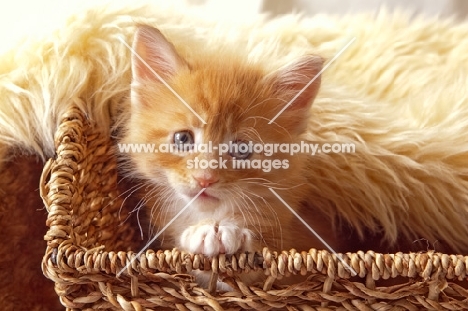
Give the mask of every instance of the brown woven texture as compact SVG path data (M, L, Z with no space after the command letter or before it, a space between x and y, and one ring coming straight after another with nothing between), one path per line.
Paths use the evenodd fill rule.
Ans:
M468 310L468 291L463 284L468 275L468 256L443 254L434 252L382 254L371 252L332 254L327 251L312 249L306 252L284 251L279 253L264 249L255 254L221 255L212 259L175 250L147 250L138 256L132 224L122 221L123 198L119 194L118 179L113 144L109 138L101 136L78 109L73 108L64 116L56 135L56 157L47 163L41 181L41 193L48 212L46 241L48 246L42 263L45 275L54 281L57 294L67 310L162 310L166 309L187 310L384 310ZM195 284L189 272L196 269L212 271L214 277L219 275L235 289L230 292L217 292L202 288ZM247 286L236 279L237 274L262 269L268 277L264 283ZM288 286L278 286L272 281L292 274L308 275L307 281ZM338 256L359 274L353 278ZM399 276L399 284L382 280L391 280Z

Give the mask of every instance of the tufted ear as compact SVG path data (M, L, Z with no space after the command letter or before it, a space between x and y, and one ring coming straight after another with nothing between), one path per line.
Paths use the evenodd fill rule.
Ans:
M142 25L137 28L134 38L133 49L137 55L132 55L132 68L133 80L139 82L147 80L155 82L160 82L160 79L156 76L158 75L163 79L167 79L174 75L177 71L189 67L183 58L179 56L172 43L167 40L158 29L146 25Z
M273 86L276 93L279 97L292 104L286 110L308 110L316 96L320 87L321 81L321 76L319 74L323 66L323 59L316 56L308 55L285 67L275 74L273 78Z
M268 82L273 88L274 97L281 100L279 106L278 104L272 109L275 116L269 121L294 134L299 134L303 133L307 126L309 119L309 111L320 87L321 81L320 73L322 69L323 59L319 57L308 55L268 76Z

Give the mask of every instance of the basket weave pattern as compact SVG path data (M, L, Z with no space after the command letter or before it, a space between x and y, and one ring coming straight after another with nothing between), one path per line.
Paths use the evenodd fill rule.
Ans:
M468 256L442 254L437 252L381 254L370 251L335 255L325 251L312 249L307 252L285 251L279 253L264 249L254 254L220 255L212 259L196 254L190 254L174 250L147 250L137 257L137 250L134 235L135 229L124 220L123 200L118 184L117 165L112 140L102 136L81 111L74 107L63 117L56 135L56 157L46 164L41 179L41 195L48 211L46 240L48 244L42 267L46 276L55 282L55 289L63 305L69 310L159 310L163 309L192 310L230 310L253 309L325 310L330 309L353 310L417 310L421 309L444 310L468 310L468 290L456 281L466 280L468 273ZM192 270L212 271L214 277L219 275L235 289L231 292L219 293L197 286L190 274ZM236 279L236 274L262 269L268 277L264 283L248 287ZM290 286L277 286L273 281L292 274L301 274L310 276L307 281ZM402 276L404 283L379 287L377 281ZM354 269L357 275L354 279L337 256Z

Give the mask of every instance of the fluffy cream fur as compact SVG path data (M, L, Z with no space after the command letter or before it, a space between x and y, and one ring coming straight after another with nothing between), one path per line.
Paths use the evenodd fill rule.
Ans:
M409 238L443 239L456 250L468 251L468 107L468 90L466 83L468 68L468 24L457 25L448 20L418 19L411 21L407 14L382 12L376 16L358 15L341 18L320 15L302 19L295 15L269 21L262 17L255 20L228 24L209 17L151 8L129 8L118 10L97 9L71 18L68 24L49 37L16 48L0 59L0 155L7 145L18 152L35 153L46 159L54 154L53 135L60 115L76 97L86 98L86 106L81 108L108 133L121 103L128 94L130 83L130 51L119 41L119 37L130 43L137 22L155 25L186 55L201 49L235 49L253 61L263 62L273 70L303 55L312 53L330 59L354 36L356 40L325 72L322 79L322 88L313 107L310 128L310 140L356 143L356 154L318 155L311 159L309 178L316 188L310 196L312 204L334 215L340 215L362 232L365 227L383 231L389 241L396 241L400 232Z

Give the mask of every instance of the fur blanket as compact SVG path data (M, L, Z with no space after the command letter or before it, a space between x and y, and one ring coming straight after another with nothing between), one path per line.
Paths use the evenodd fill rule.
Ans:
M0 58L0 155L9 151L0 162L24 153L35 154L45 159L54 155L53 137L59 117L74 97L85 98L86 106L81 108L108 133L119 124L119 105L128 95L130 79L130 51L121 41L131 42L136 22L151 24L162 30L184 55L204 50L234 49L252 61L261 62L273 70L304 54L317 54L330 61L351 39L355 40L323 73L322 88L312 110L309 139L322 142L353 142L356 146L356 154L317 155L309 169L315 189L310 198L313 205L351 224L362 236L366 229L382 232L388 241L395 242L399 238L413 239L442 240L454 251L468 252L468 89L466 85L468 70L468 25L446 20L423 18L411 19L408 14L383 11L376 15L356 15L341 17L321 15L305 18L295 15L269 20L264 15L247 21L225 22L200 14L162 10L152 7L113 9L97 9L71 17L66 25L47 37L16 47Z

